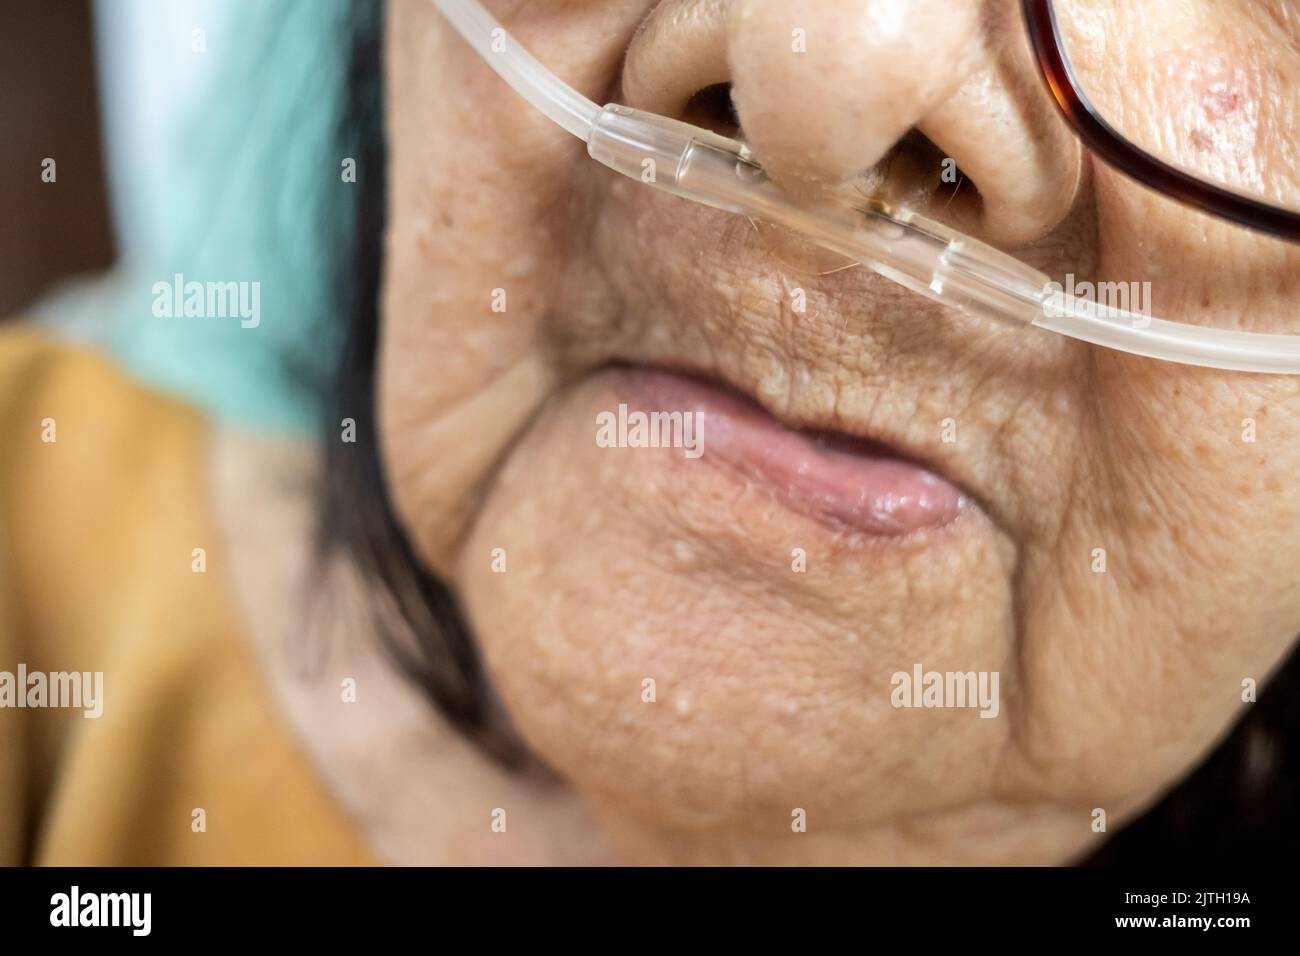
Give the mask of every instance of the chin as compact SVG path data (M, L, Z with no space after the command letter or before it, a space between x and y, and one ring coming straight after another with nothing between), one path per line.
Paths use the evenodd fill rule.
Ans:
M495 685L529 744L620 826L660 828L723 854L789 834L796 810L841 834L883 829L901 817L940 817L986 799L1007 741L1009 721L972 707L926 708L900 706L897 674L1006 671L1013 629L1005 549L991 520L961 485L880 438L783 421L741 390L723 382L660 368L620 364L600 369L554 398L509 455L463 550L461 593ZM762 852L830 852L811 840ZM501 548L506 571L495 574L481 558Z

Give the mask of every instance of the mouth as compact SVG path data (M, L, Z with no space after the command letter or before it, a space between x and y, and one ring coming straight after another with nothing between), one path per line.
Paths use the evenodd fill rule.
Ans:
M897 539L946 527L957 521L973 502L957 485L882 442L834 431L790 427L746 395L720 383L659 368L641 366L620 368L620 391L633 406L645 412L680 413L694 444L682 456L725 472L749 490L760 491L776 502L833 530L876 538Z

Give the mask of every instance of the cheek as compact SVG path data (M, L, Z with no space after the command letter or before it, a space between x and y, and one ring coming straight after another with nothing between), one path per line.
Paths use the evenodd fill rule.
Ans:
M1254 191L1283 202L1296 201L1296 106L1300 98L1293 90L1300 75L1296 27L1271 25L1266 14L1205 0L1149 0L1141 4L1096 4L1081 0L1060 0L1064 12L1059 23L1068 57L1081 87L1096 110L1127 139L1167 161L1235 188Z
M1289 206L1300 207L1300 81L1300 58L1294 54L1294 28L1267 27L1264 13L1245 14L1242 10L1208 2L1155 2L1136 5L1095 5L1073 0L1064 38L1082 86L1099 113L1130 141L1163 160L1199 176ZM1300 290L1300 249L1195 211L1148 190L1096 160L1091 165L1097 219L1098 255L1092 278L1134 285L1154 315L1191 323L1268 332L1300 332L1292 304Z
M378 402L385 464L397 507L421 555L434 567L446 570L452 543L472 517L478 485L554 384L555 373L540 328L567 284L599 289L597 279L580 274L583 258L574 247L585 233L570 219L573 178L584 162L581 144L528 106L508 88L448 26L428 0L396 0L389 7L385 53L389 199L382 308ZM526 5L512 23L521 44L550 52L548 65L589 91L607 81L645 0L615 2ZM600 43L572 44L571 37L600 36Z
M1007 671L1011 608L1005 555L989 527L977 527L942 550L884 565L746 490L729 477L672 449L598 448L595 439L597 412L618 406L606 375L558 398L511 456L463 552L458 584L494 682L529 743L590 795L654 819L672 809L674 825L701 826L757 814L788 830L791 807L816 808L825 820L856 824L975 799L985 793L992 767L1009 731L1009 719L982 719L972 710L898 711L891 704L891 676L921 660L927 669ZM792 547L806 551L806 571L793 571ZM954 600L970 615L953 615Z
M1031 580L1065 582L1055 593L1047 587L1026 588L1024 683L1033 693L1037 717L1026 721L1023 746L1032 763L1059 784L1116 799L1148 794L1185 771L1242 711L1241 680L1248 676L1261 683L1294 640L1300 613L1300 580L1294 572L1300 529L1300 485L1293 478L1300 463L1300 387L1286 377L1234 376L1109 357L1098 361L1093 384L1097 430L1057 552L1033 556L1025 571ZM1070 741L1071 761L1056 761L1063 739Z
M554 211L563 184L554 178L542 189L537 183L538 172L515 169L499 144L452 136L457 148L404 142L421 134L400 123L392 169L393 194L386 246L378 400L387 470L397 505L425 559L443 569L450 544L472 513L476 485L554 385L555 374L539 341L541 324L557 296L556 288L571 258L565 240L572 233Z

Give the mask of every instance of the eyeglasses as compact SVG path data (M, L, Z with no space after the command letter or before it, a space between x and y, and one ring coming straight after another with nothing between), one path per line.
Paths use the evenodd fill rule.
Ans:
M812 204L793 198L771 181L743 143L680 121L615 104L600 107L560 81L505 31L477 0L431 0L477 53L529 103L586 144L589 156L631 179L697 202L792 230L833 253L864 265L915 292L953 308L1023 328L1031 325L1104 347L1168 361L1238 371L1300 374L1300 335L1282 335L1207 328L1158 319L1062 288L1045 274L988 245L908 209L892 209L846 192L841 201ZM1045 79L1071 126L1097 155L1128 175L1189 205L1289 240L1300 239L1300 218L1293 211L1228 189L1235 170L1222 167L1222 182L1166 161L1137 134L1141 126L1114 122L1125 115L1123 98L1112 113L1098 111L1108 84L1088 86L1089 76L1069 54L1088 42L1087 0L1023 0L1027 22Z

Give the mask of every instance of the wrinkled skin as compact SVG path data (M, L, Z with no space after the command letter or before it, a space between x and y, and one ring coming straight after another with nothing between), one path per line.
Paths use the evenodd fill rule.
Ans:
M1300 627L1300 380L1173 366L950 313L860 268L818 277L792 271L743 220L642 187L587 160L576 141L525 106L421 0L392 0L386 38L391 201L384 294L379 399L385 466L401 519L423 559L456 590L499 692L526 741L591 804L612 845L629 862L1065 862L1100 845L1093 809L1105 809L1109 831L1173 785L1243 712L1242 679L1264 683ZM974 181L980 199L952 202L949 218L1051 274L1152 281L1155 315L1208 325L1300 334L1300 249L1219 223L1149 193L1082 156L1033 73L1017 5L956 0L496 0L488 5L526 47L589 97L683 117L695 90L730 81L743 135L777 181L812 194L876 164L915 126ZM746 391L786 425L865 435L906 452L960 486L975 503L950 527L901 539L872 538L810 519L716 469L697 468L670 450L598 448L594 416L624 400L617 362L688 370ZM1156 2L1145 22L1103 8L1091 23L1123 63L1097 90L1186 162L1212 161L1275 199L1300 198L1300 120L1268 90L1300 87L1300 11L1284 0L1218 23L1218 67ZM920 662L926 669L999 671L1002 709L994 720L960 709L894 709L889 675ZM1220 118L1195 145L1167 134L1165 118L1203 109L1208 80L1175 85L1186 101L1154 102L1142 71L1183 69L1202 78L1218 68ZM789 54L792 27L806 30L807 53ZM791 311L793 287L807 289L807 313ZM807 811L807 833L792 833L793 809ZM792 571L792 548L807 552L807 571ZM493 548L506 551L507 572L493 573ZM507 311L491 310L496 288L507 289ZM642 701L644 679L655 680L656 702Z

